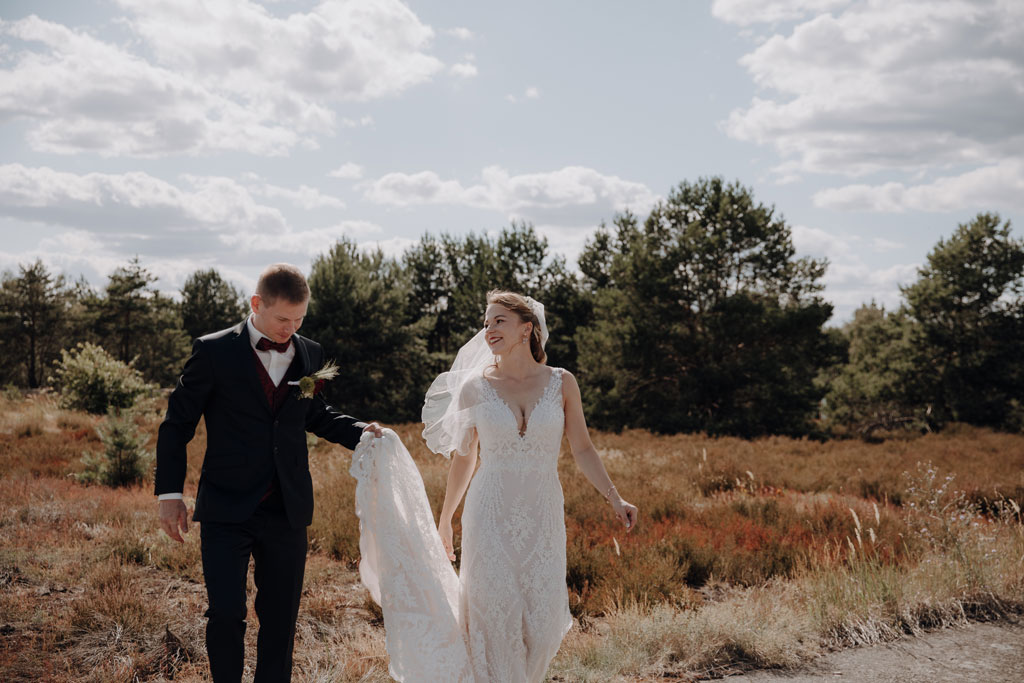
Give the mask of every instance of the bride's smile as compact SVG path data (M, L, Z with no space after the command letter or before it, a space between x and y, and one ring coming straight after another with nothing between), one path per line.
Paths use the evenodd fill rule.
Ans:
M524 342L528 342L532 327L530 323L521 321L513 312L501 305L492 303L487 308L484 321L485 337L486 342L492 353L497 356L505 356L514 352L517 346ZM529 350L524 344L523 349L529 357Z

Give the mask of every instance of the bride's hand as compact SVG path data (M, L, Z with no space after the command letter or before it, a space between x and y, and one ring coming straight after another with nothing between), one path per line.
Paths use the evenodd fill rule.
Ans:
M441 538L449 560L454 562L456 558L453 547L453 532L452 525L450 520L440 520L438 527L438 532Z
M618 498L618 500L613 502L612 506L617 519L625 524L627 532L632 530L636 523L637 519L638 511L637 507L627 502L623 498Z

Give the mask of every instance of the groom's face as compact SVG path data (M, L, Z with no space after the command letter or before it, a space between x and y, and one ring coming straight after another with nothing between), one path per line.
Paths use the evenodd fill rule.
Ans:
M285 342L300 328L307 311L308 300L300 303L291 302L284 298L279 298L269 302L258 295L253 295L251 301L254 325L263 334L275 342Z

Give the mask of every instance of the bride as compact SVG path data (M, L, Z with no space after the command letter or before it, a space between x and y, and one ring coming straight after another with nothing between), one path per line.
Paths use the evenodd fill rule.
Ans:
M418 470L394 432L387 429L379 440L367 433L353 455L352 474L357 478L356 511L360 519L361 578L383 610L391 676L399 681L540 682L571 624L566 583L566 541L562 490L557 476L557 459L564 432L580 470L610 503L615 515L629 531L636 523L638 509L621 498L599 459L586 427L579 387L571 373L546 366L544 310L540 303L512 292L490 291L482 330L460 350L450 371L438 377L428 391L423 409L424 437L431 450L452 458L444 501L437 530ZM449 562L455 559L451 519L464 494L462 560L458 576ZM478 451L481 464L474 477Z

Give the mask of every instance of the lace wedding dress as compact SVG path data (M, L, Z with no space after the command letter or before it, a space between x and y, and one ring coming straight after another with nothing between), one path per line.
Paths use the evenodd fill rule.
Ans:
M527 415L523 433L516 415L482 374L466 388L479 394L471 409L480 443L480 465L467 492L463 514L461 575L456 575L444 551L417 467L394 432L388 429L380 440L365 433L353 456L351 472L357 481L356 510L360 520L360 576L383 611L391 676L400 681L492 683L540 682L572 623L568 605L563 495L557 474L557 459L564 427L560 369L553 369L546 388Z

